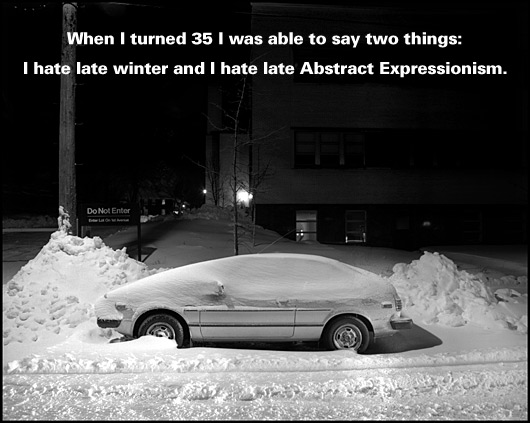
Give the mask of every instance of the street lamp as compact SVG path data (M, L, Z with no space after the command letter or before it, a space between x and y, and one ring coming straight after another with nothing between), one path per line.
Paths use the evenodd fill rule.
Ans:
M202 204L206 204L206 197L207 191L208 190L204 189L202 191L204 198L204 203Z
M253 198L253 194L245 190L241 190L237 192L237 199L239 203L246 207L249 207L251 202Z

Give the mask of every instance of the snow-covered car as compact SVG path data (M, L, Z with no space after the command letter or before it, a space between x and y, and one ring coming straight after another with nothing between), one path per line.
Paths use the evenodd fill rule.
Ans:
M150 335L175 339L178 347L205 342L241 341L250 342L261 341L265 342L318 341L328 349L351 349L363 353L376 338L393 335L397 330L410 328L413 320L401 316L401 301L392 285L375 274L335 260L313 255L273 253L242 255L192 264L165 271L128 284L107 293L96 302L95 307L98 327L113 328L126 337L133 338Z

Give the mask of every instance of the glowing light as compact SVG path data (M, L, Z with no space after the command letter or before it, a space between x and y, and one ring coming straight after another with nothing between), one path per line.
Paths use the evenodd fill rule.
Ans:
M253 198L253 195L250 193L244 190L241 190L237 192L237 201L247 206L249 205L249 201Z

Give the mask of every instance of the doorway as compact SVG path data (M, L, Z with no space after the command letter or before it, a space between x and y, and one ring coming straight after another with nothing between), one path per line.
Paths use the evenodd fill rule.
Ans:
M366 223L366 210L347 210L345 213L345 243L366 243L367 224Z
M296 210L296 238L297 242L306 241L317 241L317 210Z

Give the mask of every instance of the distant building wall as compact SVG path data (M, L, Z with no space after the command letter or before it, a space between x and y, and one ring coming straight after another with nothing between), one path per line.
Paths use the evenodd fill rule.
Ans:
M479 92L456 86L453 90L446 84L436 87L381 83L298 83L293 76L270 76L256 75L253 80L253 131L255 137L277 130L277 142L268 152L273 155L275 172L265 193L256 199L257 204L321 202L331 204L339 197L343 203L492 203L526 203L527 186L521 170L521 161L526 161L524 134L513 131L521 125L514 110L520 107L519 101L506 94L506 102L500 104L494 92ZM293 128L403 129L408 128L450 131L469 131L469 142L478 150L505 147L508 143L516 148L514 170L496 172L489 168L478 170L465 164L459 170L376 169L341 170L329 169L296 169L293 160ZM303 7L255 4L252 25L253 33L265 35L294 32L306 36L311 33L327 35L347 33L364 34L370 32L394 34L411 22L428 22L434 18L428 13L413 15L400 10L400 26L385 25L395 21L395 9L337 8L318 6ZM296 64L291 47L260 45L252 49L257 62ZM452 154L460 155L460 148L445 140L436 148L434 140L425 139L425 143L433 143L433 149L455 148ZM482 140L484 128L500 130L498 139ZM350 184L337 184L337 178L351 180ZM362 22L383 22L371 25ZM312 46L313 51L318 51L318 46Z
M297 240L296 216L298 211L315 210L317 217L317 233L316 240L323 243L333 243L340 244L347 243L346 214L348 210L363 210L366 214L366 239L359 244L414 250L421 246L459 244L519 244L527 242L527 205L487 205L479 204L466 206L450 204L444 205L408 205L388 204L382 205L364 204L261 204L257 206L257 220L260 225L273 229L288 239Z
M480 87L456 79L450 85L437 76L427 82L383 78L335 77L314 79L295 76L262 75L261 71L252 78L252 139L261 140L261 148L253 150L253 162L270 163L270 171L254 196L258 223L292 239L311 237L306 228L317 228L315 236L318 241L331 243L358 242L369 245L410 248L436 243L508 243L527 242L527 112L528 88L491 82ZM365 7L254 3L251 31L264 37L264 44L252 47L253 63L262 69L265 64L289 64L299 68L303 62L378 63L382 56L381 51L373 55L374 49L354 49L350 46L331 49L307 44L309 33L322 34L329 38L335 34L401 34L414 28L434 28L443 20L445 30L451 32L453 22L460 31L467 26L462 23L480 19L484 26L497 21L497 10L452 8L450 20L444 20L445 8ZM304 35L304 46L269 46L267 36L280 33ZM475 54L488 53L488 40L484 40L482 52L464 49L450 60L467 64ZM430 55L416 54L414 59L427 61L444 57L436 47ZM328 148L336 148L330 157L341 161L327 166L323 146L327 142ZM360 163L347 167L348 154L359 156ZM217 135L220 146L229 146L228 134ZM399 56L395 50L387 49L389 62ZM220 161L230 163L220 147ZM506 28L517 38L518 28ZM320 149L312 163L312 149ZM524 58L524 44L518 44ZM360 149L349 154L348 147ZM335 145L329 139L341 139Z

